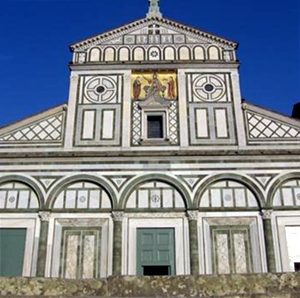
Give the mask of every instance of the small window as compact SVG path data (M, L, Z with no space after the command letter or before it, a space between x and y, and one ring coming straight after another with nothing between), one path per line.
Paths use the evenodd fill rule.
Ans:
M295 272L300 272L300 262L295 262L294 265Z
M160 139L164 138L163 127L163 116L161 115L148 115L147 118L147 138L150 139Z

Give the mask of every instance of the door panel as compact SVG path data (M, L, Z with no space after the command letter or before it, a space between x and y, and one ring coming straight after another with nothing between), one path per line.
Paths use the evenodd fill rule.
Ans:
M161 228L153 229L147 229L137 229L137 274L142 275L146 272L151 272L151 275L155 274L155 268L157 268L157 275L163 275L168 271L168 275L175 274L175 250L174 233L174 229L159 229ZM145 265L147 267L145 270Z
M26 229L0 229L0 276L22 276L23 270L24 255L26 236Z

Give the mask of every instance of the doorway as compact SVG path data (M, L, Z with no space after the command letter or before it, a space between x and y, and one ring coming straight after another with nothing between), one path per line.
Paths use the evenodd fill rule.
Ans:
M137 228L137 275L151 276L166 275L175 275L175 249L174 228Z

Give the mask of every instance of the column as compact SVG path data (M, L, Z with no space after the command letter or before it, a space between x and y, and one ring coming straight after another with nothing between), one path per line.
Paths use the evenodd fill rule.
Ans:
M122 257L122 224L124 216L124 212L112 212L112 217L114 222L113 231L113 275L121 275Z
M264 233L266 252L267 264L268 272L276 272L276 266L274 250L274 245L272 229L271 217L272 215L272 210L263 210L262 209L261 214L263 221Z
M199 273L199 258L198 237L198 211L187 211L187 215L189 220L189 236L190 256L190 267L191 275L198 275Z
M37 270L37 274L36 272L37 277L44 277L45 273L46 256L47 252L48 229L49 226L50 212L39 212L40 223L40 227L39 246L38 251Z

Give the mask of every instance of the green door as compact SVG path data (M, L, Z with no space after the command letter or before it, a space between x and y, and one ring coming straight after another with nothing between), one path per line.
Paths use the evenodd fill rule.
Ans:
M170 228L158 228L156 229L145 228L141 229L137 229L137 275L175 275L175 248L174 233L174 229Z
M22 276L23 268L24 254L26 235L26 229L0 229L0 276Z

